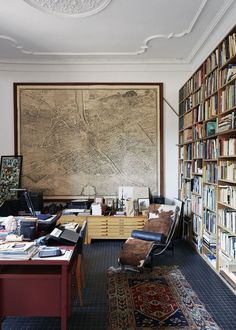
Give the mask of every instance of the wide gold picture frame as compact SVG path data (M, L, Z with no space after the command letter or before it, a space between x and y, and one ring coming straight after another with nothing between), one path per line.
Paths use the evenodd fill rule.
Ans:
M23 155L23 161L21 181L22 186L30 191L42 191L45 199L69 199L82 197L105 196L117 196L119 186L126 186L149 187L151 192L163 196L163 138L162 134L163 120L163 83L143 84L119 84L37 83L14 83L15 144L15 153Z

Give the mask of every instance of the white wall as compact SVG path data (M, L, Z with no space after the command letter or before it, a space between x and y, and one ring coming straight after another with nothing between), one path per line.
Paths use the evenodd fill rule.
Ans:
M165 66L155 65L126 65L122 64L110 65L101 64L67 65L62 66L58 65L40 65L36 66L28 65L1 65L0 66L0 155L7 155L14 154L14 122L13 99L13 82L99 82L142 82L146 83L157 82L163 82L164 97L178 113L178 90L190 76L192 72L188 69L184 69L180 66L174 65ZM168 199L172 199L177 196L178 164L178 157L176 144L178 143L178 118L165 101L164 103L164 175L164 194Z

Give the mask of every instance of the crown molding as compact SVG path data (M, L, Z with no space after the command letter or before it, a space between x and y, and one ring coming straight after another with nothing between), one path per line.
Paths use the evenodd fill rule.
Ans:
M168 34L158 34L148 37L144 40L143 44L138 52L138 54L142 54L146 52L148 49L148 44L152 41L156 39L163 39L180 38L184 37L186 35L191 33L199 18L208 0L203 0L198 10L188 28L179 33L176 33L172 32Z
M3 39L9 41L13 47L17 48L20 52L26 55L55 57L59 56L74 57L84 57L82 56L91 57L95 56L103 58L104 57L109 56L113 57L118 56L133 56L135 57L145 53L148 50L150 42L156 39L161 39L182 38L191 33L201 14L208 0L203 0L198 10L193 19L188 27L181 32L177 33L172 32L167 34L156 34L145 38L138 50L130 52L48 52L34 51L26 49L13 38L11 37L0 35L0 39ZM179 63L180 60L183 63L188 63L189 61L185 59L179 60L177 59L165 59L166 63ZM156 63L163 62L162 58L161 60L157 59Z
M98 62L84 61L83 63L79 63L61 64L53 62L54 63L35 63L35 64L27 62L28 63L0 63L0 72L18 72L22 73L31 72L47 73L50 72L61 73L92 72L125 72L123 73L132 72L145 72L143 73L152 72L150 73L158 72L189 72L190 75L192 71L191 66L192 65L179 63L170 63L166 64L162 63L147 62L139 62L135 61L125 62L118 61L114 62Z
M209 26L202 35L191 52L185 59L187 63L192 63L195 57L206 44L208 42L211 35L214 31L214 30L221 21L225 14L235 2L235 0L228 0L226 4L221 9L217 14L214 19ZM217 39L215 42L215 47L217 46L220 41L218 36L217 35ZM222 34L225 35L225 33Z

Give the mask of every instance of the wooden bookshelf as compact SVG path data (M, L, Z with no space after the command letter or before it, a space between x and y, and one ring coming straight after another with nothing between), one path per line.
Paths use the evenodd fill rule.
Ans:
M231 287L236 294L236 25L231 30L187 81L179 92L179 162L178 167L179 173L178 178L179 198L185 202L185 217L189 218L192 225L188 238L193 244L204 259Z

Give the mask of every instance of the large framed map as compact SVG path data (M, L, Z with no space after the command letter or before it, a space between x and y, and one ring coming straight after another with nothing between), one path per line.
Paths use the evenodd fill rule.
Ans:
M45 198L66 199L76 198L82 196L118 196L119 186L149 187L151 192L157 194L163 194L162 144L163 90L163 84L46 84L14 83L15 135L15 153L23 155L22 174L21 178L22 186L30 191L42 191Z

